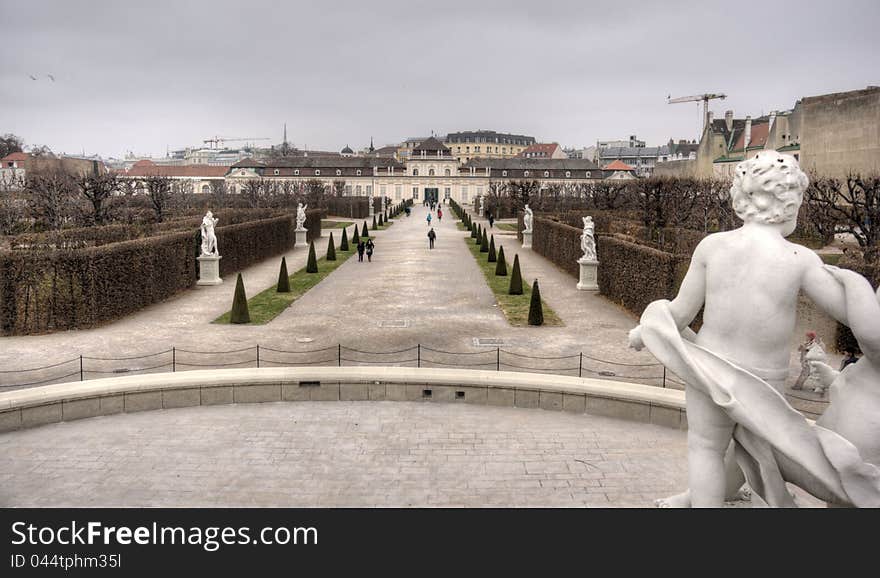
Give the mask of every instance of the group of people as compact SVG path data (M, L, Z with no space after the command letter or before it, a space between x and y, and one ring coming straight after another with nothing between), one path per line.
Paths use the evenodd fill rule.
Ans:
M367 242L361 241L359 242L356 247L358 254L358 261L363 262L364 255L366 252L368 262L371 262L371 258L374 250L374 244L371 238L366 241Z
M442 209L438 208L437 211L437 217L438 223L442 221L442 218L443 214ZM431 212L429 212L426 217L426 220L429 227L433 218Z

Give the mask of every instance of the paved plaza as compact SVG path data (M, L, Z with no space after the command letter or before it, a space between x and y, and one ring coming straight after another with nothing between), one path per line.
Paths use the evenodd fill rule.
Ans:
M447 506L451 507L520 506L652 506L652 500L685 487L685 433L671 428L581 414L499 407L409 402L284 402L177 409L118 415L57 424L0 435L0 506L87 507L361 506Z

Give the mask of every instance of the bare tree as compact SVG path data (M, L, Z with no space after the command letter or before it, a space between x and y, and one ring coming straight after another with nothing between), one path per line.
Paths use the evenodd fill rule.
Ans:
M53 230L60 229L65 223L71 219L74 207L75 186L69 174L57 170L27 175L25 188L27 208L30 217L46 228Z
M210 183L210 188L211 202L215 208L225 208L229 200L228 197L228 189L224 180L212 180Z
M849 174L842 185L831 178L824 181L821 187L810 187L810 201L816 205L812 210L824 212L844 230L853 235L863 251L865 260L870 263L880 261L880 175L876 174L865 176Z
M156 222L163 222L172 199L172 179L167 176L152 175L154 176L148 176L143 180L146 192L151 204L155 217Z
M75 185L82 197L86 199L90 206L87 211L86 217L91 223L100 226L108 222L113 209L115 208L114 197L119 191L119 179L114 173L105 173L103 174L92 174L79 176L74 179Z
M340 197L344 196L345 192L346 182L343 180L334 180L332 185L333 189L333 193L335 197Z
M4 158L10 154L23 151L24 141L19 137L13 134L9 133L0 136L0 158Z

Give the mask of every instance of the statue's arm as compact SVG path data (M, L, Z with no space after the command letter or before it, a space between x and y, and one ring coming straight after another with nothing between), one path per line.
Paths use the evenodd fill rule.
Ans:
M849 326L848 318L852 315L847 310L846 297L842 283L838 281L830 271L824 267L820 257L810 251L806 258L809 262L803 278L802 288L805 295L815 303L818 307L836 320Z
M864 277L854 271L827 266L823 269L840 283L845 293L846 312L849 319L848 325L852 331L858 342L863 354L875 364L880 364L880 304L878 298L870 284Z
M708 250L704 239L696 249L692 257L690 266L681 284L678 294L670 303L669 308L679 330L684 330L693 321L705 302L706 288L706 254Z

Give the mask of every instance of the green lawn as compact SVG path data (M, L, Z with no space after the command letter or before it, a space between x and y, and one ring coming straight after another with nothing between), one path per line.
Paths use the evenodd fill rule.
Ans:
M839 262L843 255L841 254L819 254L820 257L825 264L833 265L837 266Z
M473 241L469 236L464 239L470 251L476 260L509 323L514 326L527 326L531 294L531 280L523 276L523 287L524 293L520 295L509 295L508 292L515 252L509 255L505 252L508 272L508 276L495 276L496 263L488 263L488 253L480 253L480 246ZM561 320L542 298L544 325L551 326L560 326L564 325Z
M460 230L467 230L467 229L464 224L460 221L457 221L456 223L456 227Z
M517 223L495 223L494 227L495 227L501 230L510 231L517 231Z
M337 228L344 228L349 226L353 224L353 222L347 221L334 221L322 220L321 225L322 229Z
M276 283L248 300L249 313L252 325L268 323L276 317L285 309L337 268L349 258L357 252L353 245L349 251L341 251L337 246L336 251L337 261L326 261L326 244L322 244L323 250L316 245L316 254L324 254L317 262L318 273L311 274L306 272L304 267L289 276L291 292L287 293L276 293ZM231 310L215 319L214 323L229 324ZM280 259L277 265L280 269Z

